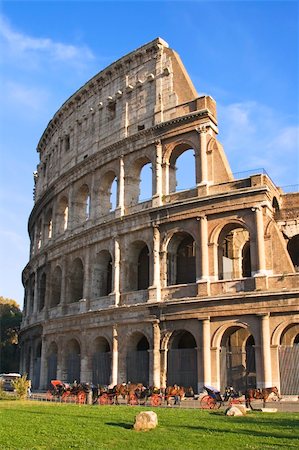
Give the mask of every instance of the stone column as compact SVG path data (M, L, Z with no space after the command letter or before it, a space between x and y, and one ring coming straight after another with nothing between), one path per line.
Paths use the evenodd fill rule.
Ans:
M207 127L204 125L199 126L196 130L199 134L200 144L199 167L196 168L199 169L199 173L197 173L197 184L207 184L208 182L208 177L207 156Z
M120 247L118 239L114 239L114 290L115 302L115 306L118 306L120 301Z
M161 388L165 388L167 385L167 361L168 349L161 349Z
M67 278L68 266L66 257L64 257L62 261L62 266L61 271L62 269L61 280L61 297L60 302L61 306L63 306L67 304L67 294L68 296L67 287L68 289L67 282Z
M37 314L38 308L39 290L38 288L39 284L38 275L38 271L35 271L35 275L34 292L33 309L33 314Z
M263 214L263 210L262 207L257 207L255 208L256 230L256 244L257 266L257 270L255 275L266 275L265 251L264 234Z
M119 169L118 190L118 204L115 211L115 216L120 217L124 215L125 203L125 193L124 182L125 178L124 169L124 161L123 156L122 154L119 160Z
M91 382L92 380L92 371L90 368L90 356L88 350L88 336L84 332L82 336L84 341L81 350L81 355L80 376L80 381L83 382Z
M259 383L261 387L272 387L272 375L271 358L270 337L269 318L269 314L262 314L260 320L261 318L261 354L262 362L263 378Z
M169 162L165 162L163 165L162 163L163 173L164 191L165 195L168 195L170 190L169 185L170 182L169 177L170 179L169 173L169 169L170 165Z
M161 140L159 140L155 142L156 153L155 166L155 192L153 196L152 203L154 207L156 207L162 205L162 194L163 190L162 181L163 180L162 173L162 147Z
M160 388L161 382L160 378L161 372L160 348L160 328L159 323L153 323L153 350L152 354L153 362L152 368L153 370L153 386Z
M90 221L94 221L95 218L96 220L97 214L97 205L95 187L95 172L93 171L92 173L90 189L90 206L89 217Z
M211 385L211 362L210 341L211 337L210 336L210 319L208 318L202 320L202 351L203 377L203 381L204 385Z
M153 280L152 285L149 292L149 299L156 302L161 302L161 292L160 269L160 232L158 226L154 225L153 228Z
M39 386L39 390L43 390L47 388L47 363L46 346L46 342L45 337L42 337L41 357L40 375Z
M110 384L114 386L118 383L118 337L117 326L113 324L112 335L112 357L111 378L111 382Z
M76 222L75 218L76 210L75 212L76 206L74 195L74 190L73 185L71 185L69 190L68 197L68 210L67 227L65 231L73 229L75 226L75 222Z
M90 299L91 280L90 265L90 248L88 247L85 254L84 269L84 279L83 294L83 298L86 299Z
M207 216L201 216L197 218L199 225L199 247L200 251L198 252L197 259L197 266L199 270L199 273L197 273L197 281L205 281L209 280L209 270L208 247L208 235Z

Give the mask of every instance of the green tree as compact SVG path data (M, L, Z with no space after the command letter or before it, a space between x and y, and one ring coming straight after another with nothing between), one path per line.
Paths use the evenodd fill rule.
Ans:
M17 372L19 367L18 335L22 318L22 314L18 304L15 300L10 299L0 296L0 373Z

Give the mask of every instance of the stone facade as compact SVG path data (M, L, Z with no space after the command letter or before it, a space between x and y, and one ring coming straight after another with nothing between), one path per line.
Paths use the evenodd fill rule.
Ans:
M242 391L247 386L261 387L275 385L284 390L282 375L287 367L282 351L296 352L299 339L299 275L298 271L299 197L297 193L285 194L264 172L240 179L234 178L222 147L217 138L216 102L209 96L199 97L178 55L162 40L158 38L117 61L90 80L65 102L49 123L38 144L40 162L35 173L34 206L29 219L30 259L22 274L25 291L24 314L21 331L21 371L29 374L34 388L45 389L51 379L56 378L71 382L78 380L103 384L113 384L129 381L159 386L176 383L194 388L198 393L206 383L222 389L227 383ZM190 167L190 175L195 174L194 187L176 192L176 167L181 156L188 150L194 153L194 167ZM141 202L140 185L144 166L152 167L152 197Z

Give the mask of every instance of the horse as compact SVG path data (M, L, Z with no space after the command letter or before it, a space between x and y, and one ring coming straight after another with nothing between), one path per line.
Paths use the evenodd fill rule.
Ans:
M184 387L179 386L175 384L176 385L171 386L167 386L165 390L165 395L164 397L168 407L169 405L170 407L170 399L173 398L174 398L174 404L180 405L181 400L185 397L185 391Z
M136 396L138 399L138 394L142 391L143 387L142 383L138 383L136 384L132 383L128 382L130 383L124 383L115 385L112 390L114 392L115 404L119 404L118 399L120 395L123 399L127 398L127 402L128 404L133 401L133 397Z
M280 396L277 387L268 387L270 388L254 389L247 389L245 393L246 408L247 407L251 407L249 408L253 409L251 405L251 400L255 399L259 400L263 400L263 407L265 407L266 402L269 397L272 393L280 400Z

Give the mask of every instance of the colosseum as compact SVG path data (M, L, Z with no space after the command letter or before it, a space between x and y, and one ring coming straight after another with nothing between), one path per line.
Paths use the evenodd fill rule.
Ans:
M128 381L163 387L174 383L192 387L198 394L206 383L222 390L228 384L241 391L248 387L278 386L282 394L298 394L299 340L299 192L288 193L276 186L263 170L242 177L233 175L222 146L218 140L216 102L209 95L198 95L179 56L159 37L113 63L91 79L65 102L50 121L38 143L39 163L34 174L34 203L28 226L31 245L29 261L23 272L25 299L20 338L21 359L20 370L32 379L33 389L46 389L51 379L110 385ZM189 188L178 190L178 167L185 154L193 155L188 171ZM150 175L151 189L148 198L144 198L144 179Z

